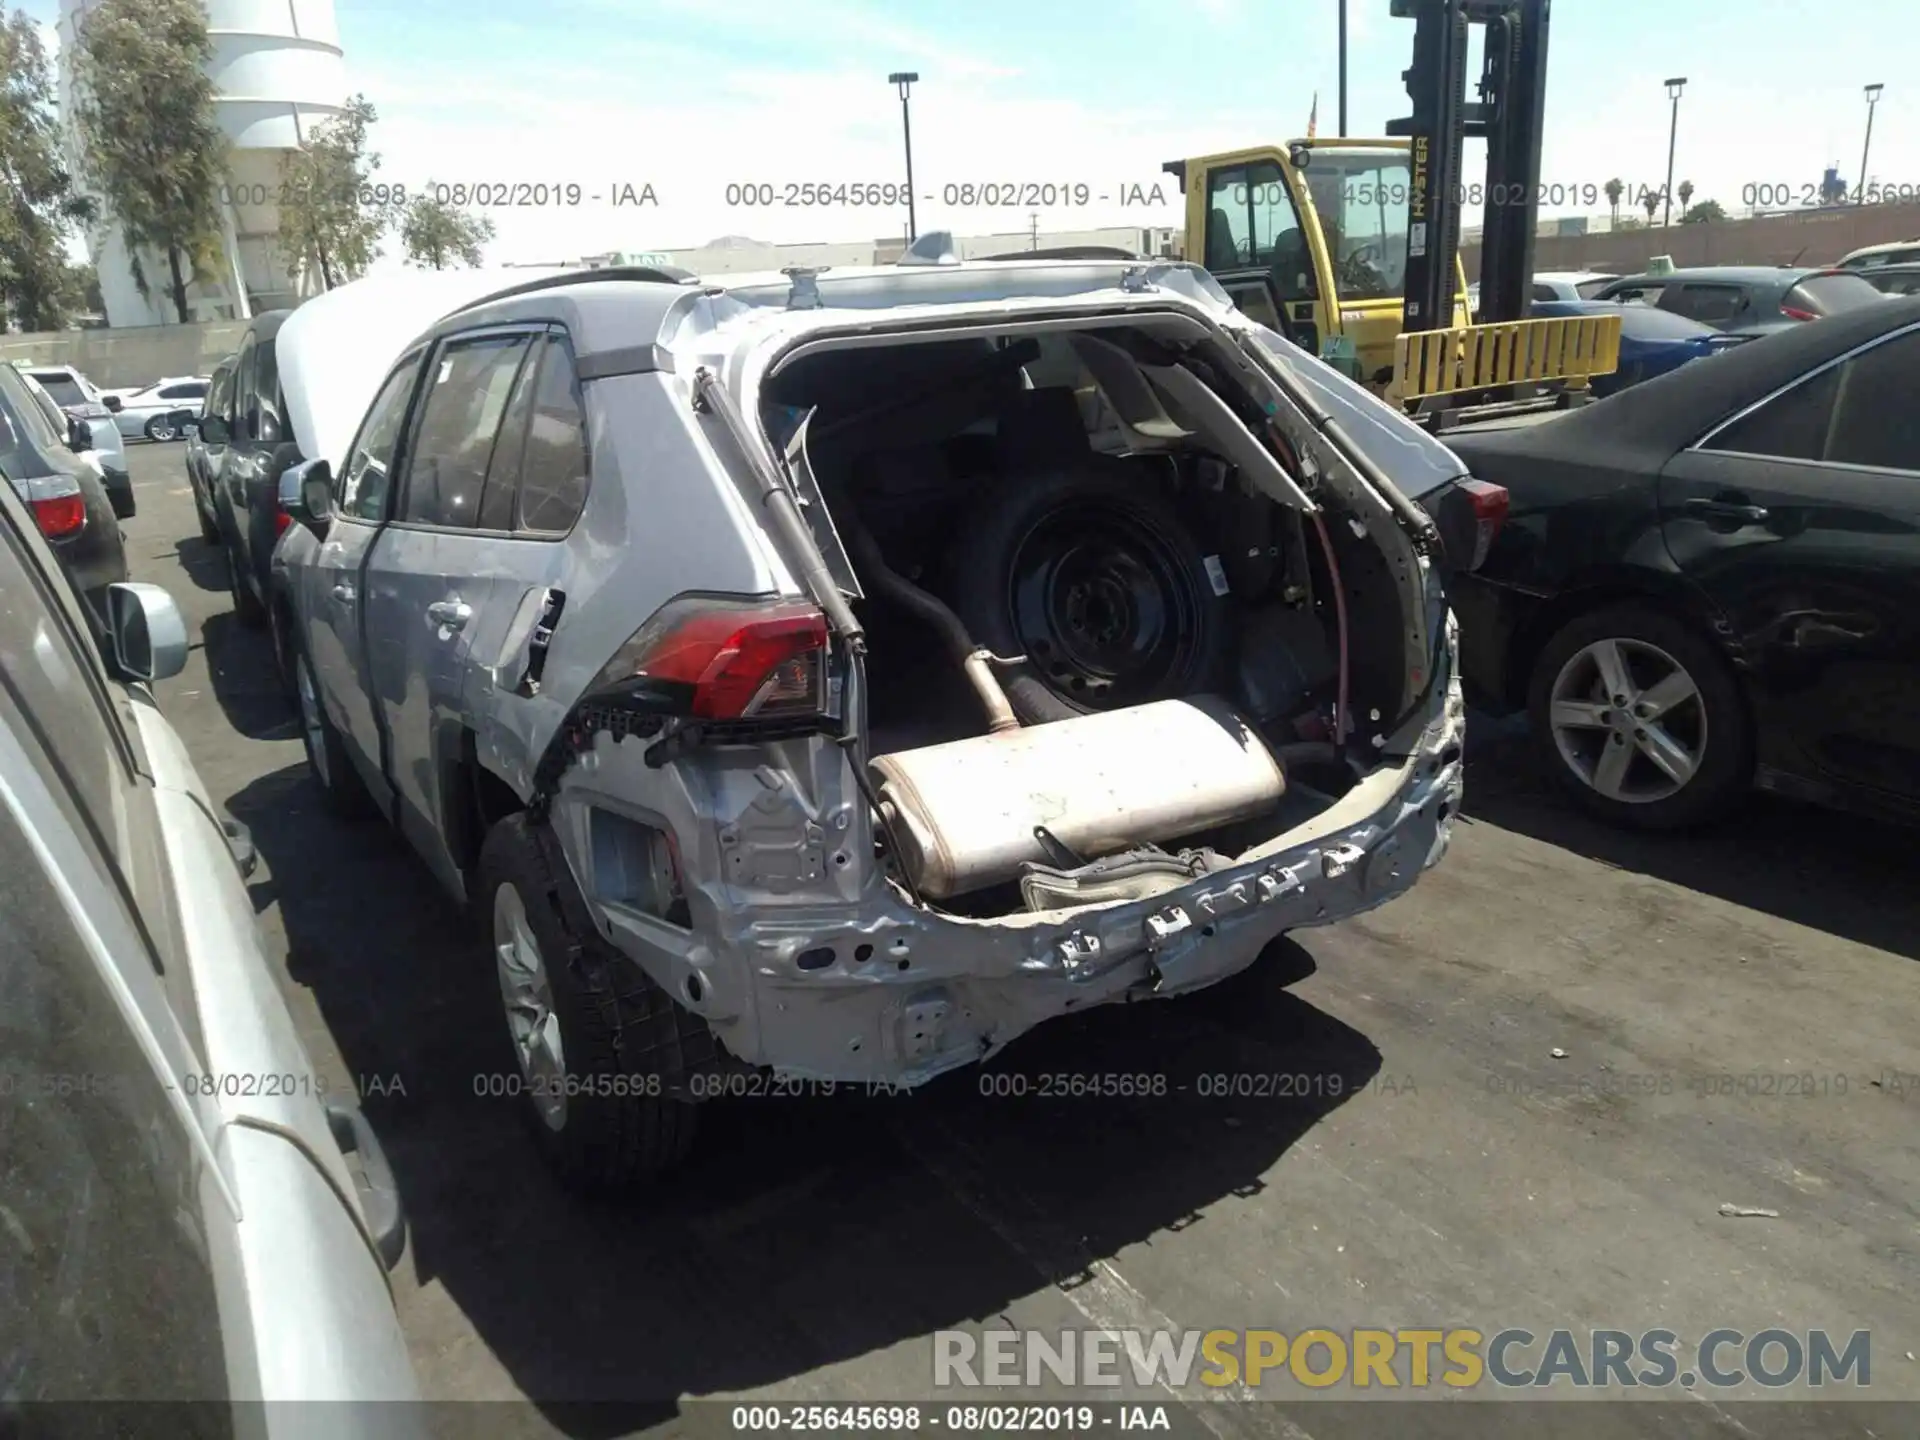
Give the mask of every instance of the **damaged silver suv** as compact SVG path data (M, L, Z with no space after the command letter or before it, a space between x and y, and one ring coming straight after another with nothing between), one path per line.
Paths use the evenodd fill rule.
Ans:
M485 930L534 1131L563 1175L591 1187L630 1183L685 1152L699 1100L750 1068L787 1078L912 1085L987 1056L1064 1010L1196 990L1242 970L1281 932L1351 916L1403 893L1445 850L1461 792L1462 711L1444 573L1477 560L1503 514L1504 492L1470 479L1443 445L1243 315L1197 266L1100 260L957 263L922 246L898 267L697 281L619 269L544 276L455 309L403 347L350 440L324 436L355 287L310 302L280 332L281 374L306 461L282 478L292 525L277 552L279 612L314 776L338 807L387 813Z

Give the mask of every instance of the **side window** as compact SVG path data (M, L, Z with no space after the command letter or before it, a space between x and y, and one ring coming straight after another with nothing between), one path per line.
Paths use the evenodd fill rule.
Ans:
M159 392L159 399L185 401L205 398L207 391L206 384L195 382L165 386Z
M1557 293L1552 286L1543 284L1534 284L1531 297L1535 301L1543 301L1547 302L1556 301L1559 297Z
M1662 305L1671 312L1708 324L1718 324L1732 319L1742 311L1746 304L1746 292L1738 285L1688 284L1669 288Z
M1292 199L1279 167L1271 161L1216 171L1209 176L1206 252L1208 269L1259 267L1268 270L1280 300L1310 299L1315 293L1312 262Z
M584 507L588 482L589 456L586 421L571 350L563 336L551 335L544 347L521 467L518 529L558 535L570 530Z
M0 1193L7 1200L0 1249L0 1344L9 1395L55 1399L114 1396L207 1402L228 1396L226 1357L196 1191L191 1143L25 830L25 816L0 803L0 1052ZM213 1437L233 1434L227 1406L207 1407L189 1427ZM81 875L81 895L96 903L100 892ZM0 701L0 726L10 721Z
M280 400L275 340L269 339L258 344L255 360L252 401L250 409L249 429L254 438L264 444L278 444L282 438L283 427L279 409Z
M478 524L481 495L509 394L532 337L522 333L451 341L436 351L425 391L420 421L412 443L402 504L402 519L428 525L469 528Z
M1842 367L1836 365L1779 396L1725 430L1704 448L1711 450L1817 462L1824 453Z
M337 511L355 519L378 522L384 518L391 482L391 468L407 412L408 402L423 358L416 354L404 360L383 385L363 421L340 475L335 478Z
M533 340L521 365L498 432L481 499L478 528L494 531L510 531L514 527L519 493L521 464L540 371L540 356L547 343L544 339Z
M1608 294L1604 298L1615 303L1654 305L1659 304L1664 286L1657 284L1625 286Z
M1208 215L1205 238L1205 259L1208 270L1226 270L1251 265L1253 252L1251 217L1247 202L1247 172L1244 166L1213 170L1208 176Z
M228 410L228 400L231 390L231 371L222 371L216 375L209 390L205 408L207 415L225 417Z
M1920 410L1914 406L1914 377L1920 366L1920 332L1910 332L1865 350L1842 366L1825 459L1832 463L1862 465L1920 473Z
M231 404L234 438L240 440L251 439L250 418L255 406L253 378L256 343L249 337L236 360L234 372L234 392Z

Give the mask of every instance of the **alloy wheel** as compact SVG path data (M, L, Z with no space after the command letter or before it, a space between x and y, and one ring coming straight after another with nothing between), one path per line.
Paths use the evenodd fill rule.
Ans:
M1573 653L1556 676L1550 694L1548 717L1554 743L1562 760L1579 780L1607 799L1626 804L1647 804L1669 799L1683 789L1700 770L1709 738L1707 709L1697 681L1670 653L1642 639L1602 638Z

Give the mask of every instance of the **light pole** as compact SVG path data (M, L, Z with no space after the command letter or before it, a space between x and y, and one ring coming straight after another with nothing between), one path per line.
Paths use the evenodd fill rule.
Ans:
M902 108L903 134L905 149L908 214L908 243L918 238L914 204L909 99L910 86L919 80L918 72L894 72L888 76L889 82L896 85Z
M1859 181L1860 189L1860 203L1864 203L1868 178L1867 166L1870 150L1875 107L1884 89L1884 85L1879 83L1865 85L1864 90L1868 108L1868 114Z
M1670 225L1675 147L1677 140L1677 112L1679 99L1687 81L1686 77L1668 78L1665 83L1672 107L1669 154L1665 191L1665 211L1663 215L1663 229Z
M1348 133L1348 0L1337 0L1338 10L1338 133L1341 138L1346 138Z

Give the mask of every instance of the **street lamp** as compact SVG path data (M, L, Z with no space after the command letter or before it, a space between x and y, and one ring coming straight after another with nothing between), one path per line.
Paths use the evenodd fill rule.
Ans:
M1670 225L1675 148L1677 137L1677 112L1679 99L1687 81L1686 77L1668 78L1665 84L1672 106L1672 116L1670 130L1669 158L1665 190L1665 212L1663 216L1663 229Z
M1859 179L1861 203L1864 203L1868 176L1867 168L1870 151L1874 111L1885 85L1878 83L1865 85L1864 91L1868 107L1867 125Z
M903 132L905 151L908 211L908 243L918 238L914 206L909 99L910 86L921 78L916 72L894 72L887 78L897 89L902 108Z

